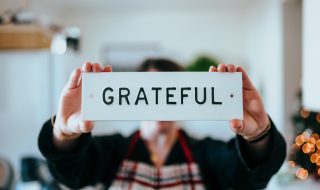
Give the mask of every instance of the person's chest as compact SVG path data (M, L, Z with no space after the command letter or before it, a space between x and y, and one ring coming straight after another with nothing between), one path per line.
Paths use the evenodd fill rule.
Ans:
M198 190L205 189L202 178L202 175L198 164L193 159L191 155L186 155L186 151L182 148L180 143L175 143L165 159L163 166L159 167L155 166L151 159L150 152L143 143L142 141L136 143L136 145L130 156L125 158L120 165L115 177L109 189L163 189L167 190L182 189L191 189Z

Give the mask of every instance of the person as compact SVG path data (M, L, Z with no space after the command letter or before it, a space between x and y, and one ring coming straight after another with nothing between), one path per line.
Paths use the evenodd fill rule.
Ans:
M142 121L138 130L128 137L116 134L92 137L91 132L94 127L94 121L81 121L81 72L112 72L112 66L102 68L99 64L87 62L82 66L82 70L78 68L74 70L61 94L57 115L45 122L38 138L38 145L41 152L48 162L51 172L57 180L71 188L78 188L99 183L103 183L107 189L190 189L194 190L203 189L260 189L266 187L270 179L280 168L285 158L286 150L286 143L265 110L261 96L250 80L243 68L232 64L227 65L221 64L217 67L210 66L209 72L241 72L243 80L243 98L244 120L230 120L230 126L236 135L228 142L207 138L199 140L191 137L184 131L178 122L170 121ZM140 66L139 71L155 72L160 71L183 71L182 67L172 61L164 59L148 59Z

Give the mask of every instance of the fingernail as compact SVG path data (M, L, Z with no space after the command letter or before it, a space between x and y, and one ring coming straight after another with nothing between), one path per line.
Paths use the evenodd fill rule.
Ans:
M233 128L237 129L241 129L241 126L236 126Z
M73 77L75 77L77 73L77 69L75 69L74 71L73 69L72 76Z

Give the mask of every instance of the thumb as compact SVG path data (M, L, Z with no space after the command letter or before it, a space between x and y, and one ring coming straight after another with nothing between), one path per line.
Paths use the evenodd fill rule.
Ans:
M92 121L85 121L81 120L78 125L78 128L81 133L88 133L92 131L94 127L94 122Z
M243 121L238 119L234 119L230 121L230 125L231 129L234 133L238 134L242 132L243 132L244 127L243 126Z
M80 114L76 114L69 117L67 125L68 127L68 132L71 133L75 134L88 133L92 131L94 126L94 122L92 121L85 121L81 120L81 116Z

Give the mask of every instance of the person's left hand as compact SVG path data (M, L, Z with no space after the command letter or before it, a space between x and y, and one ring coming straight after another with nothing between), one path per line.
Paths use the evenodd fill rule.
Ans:
M253 139L258 136L263 132L264 132L270 123L269 118L264 108L263 102L261 97L259 93L252 83L247 74L242 67L238 66L238 67L232 64L227 65L223 64L219 64L217 68L213 66L209 67L209 72L242 72L243 94L243 102L244 120L234 119L230 121L230 126L232 130L236 133L240 135L247 140Z

